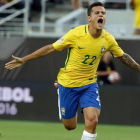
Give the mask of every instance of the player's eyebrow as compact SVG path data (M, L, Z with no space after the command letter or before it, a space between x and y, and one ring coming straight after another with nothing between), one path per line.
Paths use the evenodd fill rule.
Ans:
M102 11L103 14L106 14L106 11Z
M95 13L100 13L100 12L104 14L107 12L105 11L92 11Z

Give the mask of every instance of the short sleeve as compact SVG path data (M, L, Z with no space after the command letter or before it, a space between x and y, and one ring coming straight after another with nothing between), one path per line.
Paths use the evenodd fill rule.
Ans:
M114 58L115 57L121 57L124 53L124 52L119 46L115 39L111 34L109 39L110 41L109 46L109 50L107 51L110 51Z
M70 30L67 34L59 39L54 43L53 42L53 46L56 50L61 51L66 48L70 48L74 46L76 39L76 37L73 30Z

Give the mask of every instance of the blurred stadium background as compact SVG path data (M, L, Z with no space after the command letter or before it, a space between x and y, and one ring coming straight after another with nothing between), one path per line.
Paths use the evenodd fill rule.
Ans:
M53 43L71 29L82 24L88 24L86 17L87 0L83 0L81 3L81 8L74 11L70 0L14 0L0 7L0 139L5 140L34 140L39 139L56 140L63 139L67 140L76 139L80 139L84 127L82 114L79 111L79 116L78 120L79 124L76 131L68 132L63 128L63 124L59 123L58 115L56 90L53 85L60 67L63 67L67 51L60 52L56 52L50 56L28 63L22 67L11 71L4 69L5 63L11 60L11 56L12 54L19 57L26 55L45 45ZM112 86L100 86L100 95L102 103L102 111L99 119L98 134L97 140L125 140L123 139L132 140L132 139L139 140L140 138L140 101L140 74L125 66L116 59L114 60L117 70L121 74L122 78L121 82ZM134 9L129 6L130 0L104 0L107 14L107 20L104 28L111 33L116 39L125 52L129 54L140 64L140 35L134 35Z

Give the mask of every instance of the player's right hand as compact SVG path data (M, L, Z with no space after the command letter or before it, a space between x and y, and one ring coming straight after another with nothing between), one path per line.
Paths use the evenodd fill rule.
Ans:
M5 68L11 70L18 67L22 66L25 62L22 58L16 57L12 55L12 57L14 60L9 62L5 64Z

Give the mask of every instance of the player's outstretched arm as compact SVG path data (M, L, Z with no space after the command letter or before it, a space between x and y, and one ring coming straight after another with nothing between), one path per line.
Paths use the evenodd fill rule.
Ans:
M27 62L32 60L46 56L54 52L55 50L53 46L54 45L49 45L45 46L30 54L22 58L17 57L13 56L12 57L14 60L5 64L5 68L11 70L13 69L21 66Z
M124 54L124 55L120 57L119 56L120 61L129 67L139 72L140 72L140 65L134 61L134 59L129 55L125 53Z

